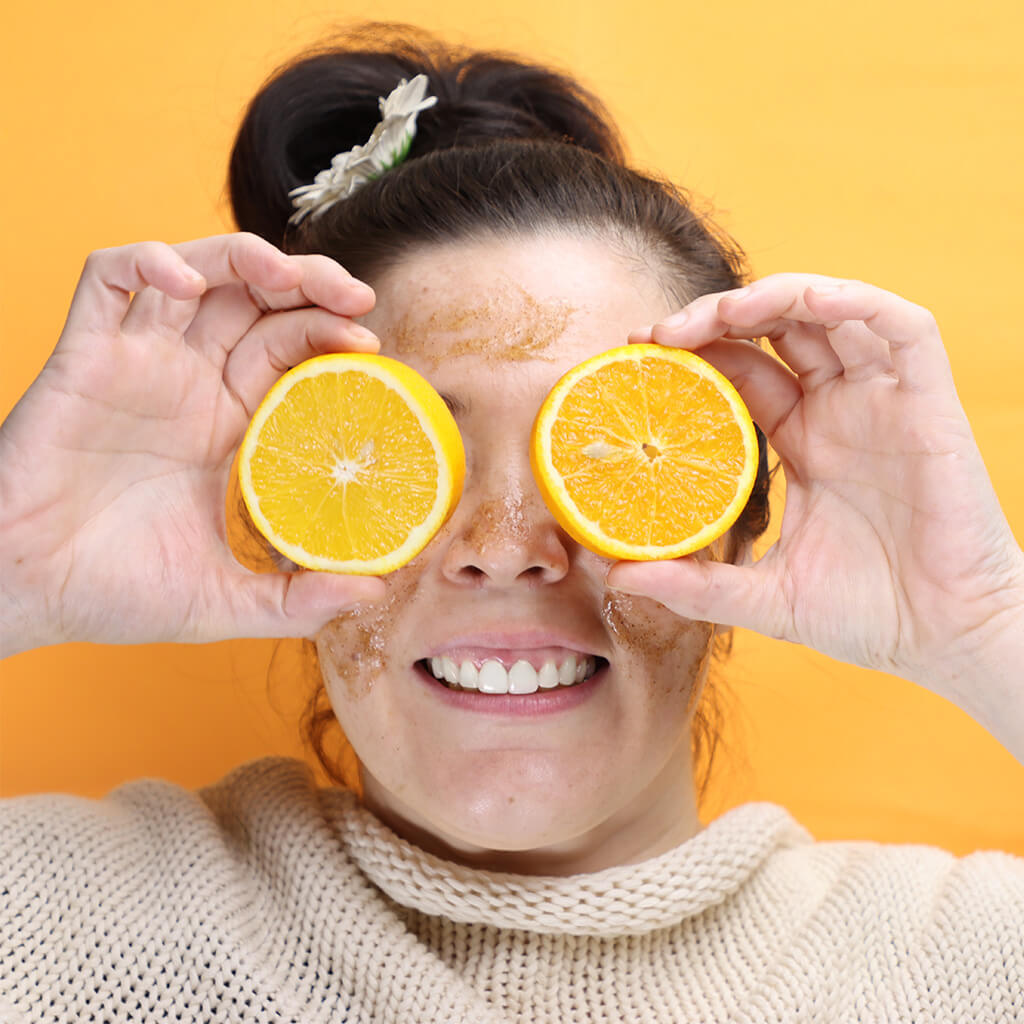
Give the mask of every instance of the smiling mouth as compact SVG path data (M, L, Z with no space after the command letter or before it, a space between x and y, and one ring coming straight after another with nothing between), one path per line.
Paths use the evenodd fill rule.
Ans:
M609 663L603 657L587 655L571 656L558 660L545 660L539 669L526 660L517 660L510 667L495 658L481 661L464 660L460 663L451 658L442 656L422 659L415 664L448 689L497 695L518 694L524 695L573 687L593 676Z

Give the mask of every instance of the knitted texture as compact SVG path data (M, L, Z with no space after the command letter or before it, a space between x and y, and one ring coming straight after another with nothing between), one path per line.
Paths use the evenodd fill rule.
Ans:
M52 796L11 799L0 805L0 1021L6 1024L45 1022L229 1022L293 1024L472 1022L795 1022L1024 1022L1024 862L995 852L958 859L935 849L860 843L815 843L781 808L757 803L732 810L675 850L637 865L566 878L524 877L465 869L424 853L399 839L344 791L316 789L304 765L271 758L244 767L199 794L153 780L131 783L99 801Z

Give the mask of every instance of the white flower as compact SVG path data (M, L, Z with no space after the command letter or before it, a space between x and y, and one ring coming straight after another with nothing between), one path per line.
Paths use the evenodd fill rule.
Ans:
M361 186L402 162L407 155L416 131L417 114L438 102L435 96L425 97L428 81L426 75L420 74L408 82L403 79L389 95L379 99L381 119L366 143L334 157L329 168L317 173L313 183L293 189L289 194L296 209L289 222L297 224L308 216L318 217L336 202L349 196Z

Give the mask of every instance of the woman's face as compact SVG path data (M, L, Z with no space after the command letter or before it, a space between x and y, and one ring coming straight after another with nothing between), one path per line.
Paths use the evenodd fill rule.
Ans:
M387 598L339 616L316 638L320 660L334 710L361 763L366 801L397 832L445 857L511 871L569 873L642 859L675 845L697 830L688 727L707 665L712 628L677 616L653 601L618 595L604 587L608 562L569 540L543 505L530 471L528 444L532 422L544 398L562 373L593 354L625 343L628 332L671 311L654 274L593 238L528 238L513 241L486 241L419 250L377 282L377 308L362 320L381 337L383 351L421 372L451 404L468 457L465 491L450 521L413 562L386 578ZM486 676L489 686L500 687L510 668L513 688L539 686L535 693L498 695L453 688L436 679L431 667ZM547 688L553 673L574 683Z

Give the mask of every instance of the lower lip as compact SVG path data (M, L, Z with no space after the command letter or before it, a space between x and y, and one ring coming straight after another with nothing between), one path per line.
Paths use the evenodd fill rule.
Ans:
M490 695L468 690L457 691L446 687L417 664L414 668L416 674L430 689L432 693L453 708L502 716L535 716L556 713L576 708L590 697L605 677L608 667L604 665L588 679L572 686L561 686L547 690L539 690L531 694L515 695Z

